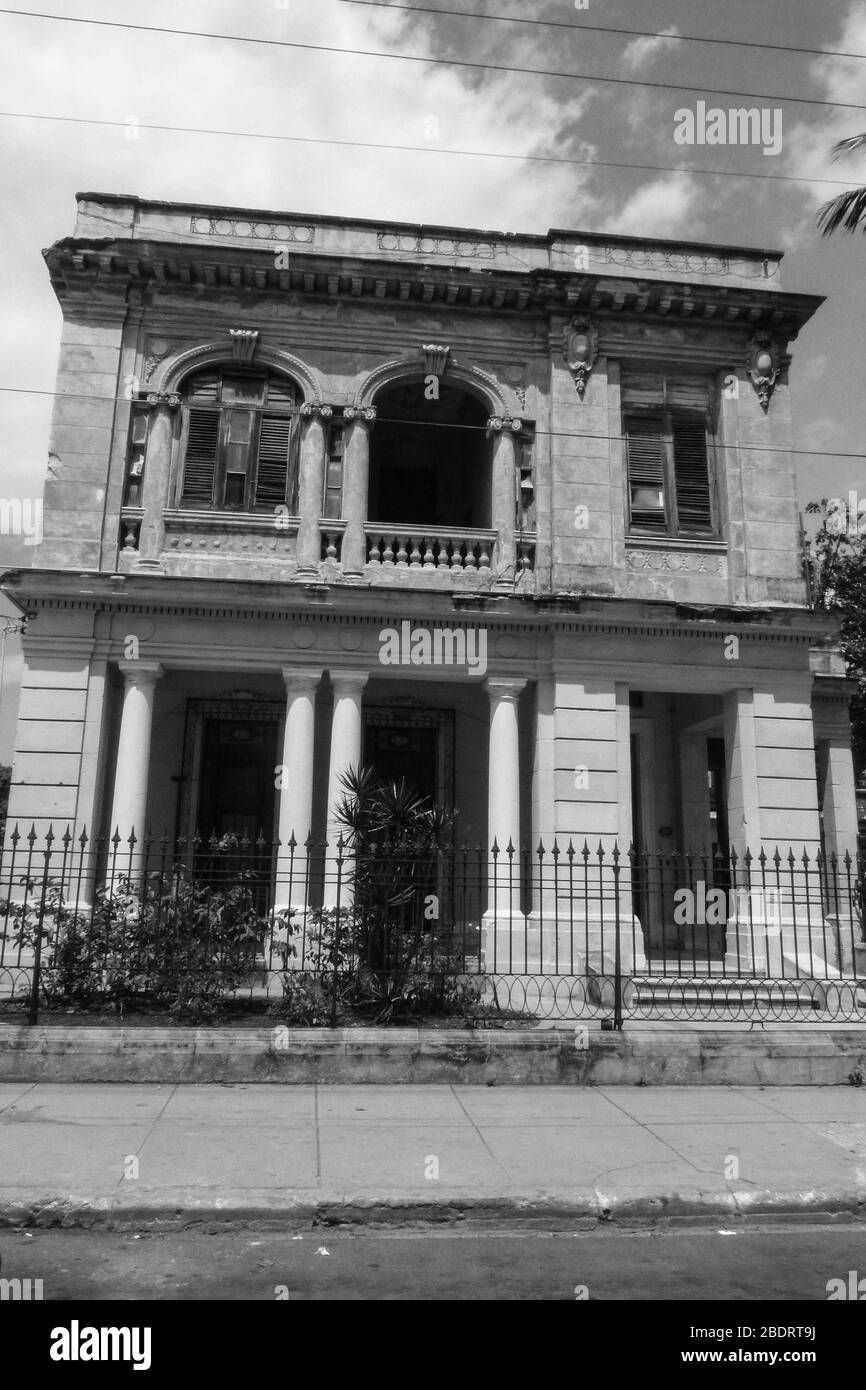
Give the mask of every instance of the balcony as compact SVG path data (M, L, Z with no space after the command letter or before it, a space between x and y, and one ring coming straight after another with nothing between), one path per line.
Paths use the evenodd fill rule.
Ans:
M365 525L366 543L366 574L373 584L406 584L423 588L493 588L497 567L497 532L491 529L398 525L369 522ZM499 576L511 587L513 581L523 578L525 585L534 567L535 538L524 537L517 545L517 560L514 575Z

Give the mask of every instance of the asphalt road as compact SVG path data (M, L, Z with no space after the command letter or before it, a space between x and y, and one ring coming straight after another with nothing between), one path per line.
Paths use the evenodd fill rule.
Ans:
M607 1230L546 1232L521 1230L321 1230L280 1233L239 1229L212 1234L191 1230L168 1234L122 1234L70 1230L0 1231L3 1278L42 1279L44 1300L360 1300L613 1300L828 1300L827 1281L858 1271L866 1300L866 1222L822 1225L778 1224L727 1230L722 1226L645 1231Z

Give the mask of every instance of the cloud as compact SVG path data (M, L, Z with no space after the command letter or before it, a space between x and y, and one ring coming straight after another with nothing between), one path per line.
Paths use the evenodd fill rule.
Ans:
M683 236L700 194L698 181L690 175L681 172L657 178L636 191L607 228L613 232L651 237Z
M671 25L661 31L659 36L638 37L630 41L623 50L620 61L623 67L631 71L645 69L658 57L665 56L676 57L677 47L670 44L660 35L676 36L679 32L675 25Z

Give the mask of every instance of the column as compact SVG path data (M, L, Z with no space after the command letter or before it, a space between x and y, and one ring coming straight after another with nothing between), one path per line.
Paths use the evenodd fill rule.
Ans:
M141 863L143 842L147 828L146 823L149 765L155 684L164 672L162 666L156 661L121 660L117 663L125 679L109 833L110 841L118 831L120 840L115 858L113 844L109 842L109 869L113 877L132 876ZM129 837L134 832L136 840L134 851L130 854Z
M497 585L511 589L516 577L515 519L516 515L516 436L522 428L522 420L497 417L489 418L487 425L494 438L492 473L492 527L497 531L495 578Z
M519 730L518 717L519 699L527 680L490 678L484 684L490 700L488 779L488 814L486 852L488 859L487 907L484 916L483 949L486 970L523 973L529 968L521 903ZM494 842L500 851L494 856ZM508 855L509 843L515 854Z
M343 501L343 517L346 522L342 545L342 567L344 577L362 578L366 561L366 540L365 523L367 518L370 442L369 435L376 418L376 409L372 407L346 407L342 418L351 425L344 453Z
M353 900L351 881L351 862L344 853L342 869L338 876L338 840L346 837L346 830L336 818L335 810L346 794L341 779L349 768L358 769L362 759L362 695L369 673L362 671L340 672L330 671L330 678L334 695L329 762L327 838L328 843L323 901L326 906L335 906L339 876L340 906L349 906Z
M142 503L144 512L139 536L138 553L138 568L161 572L160 558L163 548L165 533L164 511L167 504L171 471L174 424L174 413L182 400L178 393L150 393L146 401L152 409L145 462Z
M309 852L307 846L312 824L314 769L315 705L317 691L322 675L322 669L282 667L286 691L286 710L279 777L278 852L275 891L275 906L277 910L291 906L302 916L306 911L309 898ZM299 931L304 922L296 919L294 926Z
M300 521L297 542L298 569L301 573L318 574L321 551L320 521L323 503L325 456L325 420L332 415L332 407L308 404L301 407L301 414L304 419L299 466L299 499L298 506Z
M761 827L754 706L754 692L750 689L735 689L725 693L723 698L726 759L728 770L727 803L729 840L740 859L749 848L754 856L761 850Z

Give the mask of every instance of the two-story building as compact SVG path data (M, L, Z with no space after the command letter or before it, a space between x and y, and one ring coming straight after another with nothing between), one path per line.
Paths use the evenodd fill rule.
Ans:
M334 842L341 774L364 761L460 812L462 838L487 847L645 847L652 855L856 851L857 826L844 675L828 618L809 609L795 480L788 378L790 346L821 300L781 289L778 252L557 231L528 235L154 202L126 196L80 194L75 233L44 252L64 321L44 507L44 536L32 569L6 573L4 589L29 616L8 824L91 836L247 834L294 844L293 873L306 895L328 895L303 857L306 840ZM637 890L630 968L658 950L671 929L669 899ZM545 904L534 888L522 903L526 941Z

